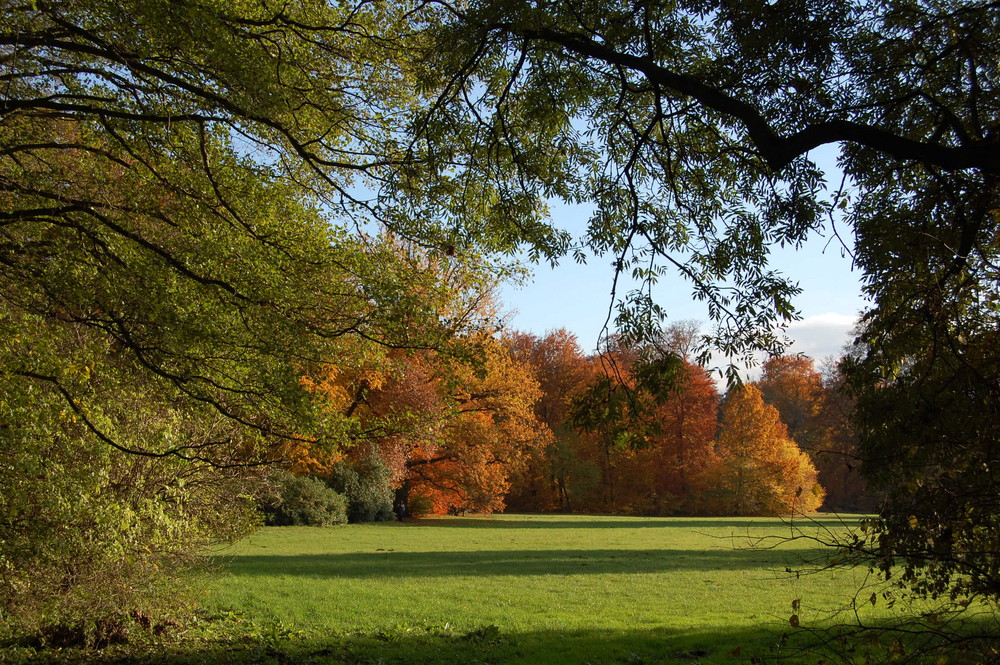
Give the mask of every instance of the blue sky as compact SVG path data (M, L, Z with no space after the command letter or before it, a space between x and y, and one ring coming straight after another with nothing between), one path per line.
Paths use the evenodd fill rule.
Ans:
M866 303L860 295L860 273L852 269L851 260L842 249L838 241L816 236L798 250L788 248L776 250L773 256L773 266L799 283L804 292L794 301L803 319L790 325L787 334L795 343L789 348L790 353L802 352L820 361L831 355L838 355L840 350L850 339L849 331ZM563 327L576 334L582 347L589 351L595 348L610 307L613 272L611 257L590 259L589 264L579 265L567 259L553 270L546 265L536 266L534 278L524 287L505 286L500 293L508 309L513 310L510 327L540 335L549 330ZM664 278L657 288L657 301L668 310L668 321L693 320L707 324L708 318L704 304L691 299L691 284L678 276ZM582 222L571 210L563 209L554 220L564 228L580 228Z
M829 356L838 356L843 346L851 340L850 331L867 302L861 297L860 272L852 268L852 262L837 238L831 239L815 235L799 249L775 249L772 255L772 266L798 283L803 290L794 303L803 318L789 325L786 335L793 340L788 353L805 353L820 363ZM591 258L587 265L579 265L568 259L553 269L545 265L535 267L533 280L523 288L505 286L500 295L509 310L513 310L510 327L537 334L562 327L574 332L585 351L594 350L608 314L613 276L612 258ZM672 321L693 320L708 326L708 315L704 304L691 299L691 284L677 275L662 279L654 295L668 313L667 325ZM837 165L838 147L830 145L813 150L810 155L825 173L827 184L839 184L843 175ZM571 231L584 229L586 223L584 210L554 205L553 219L557 226Z

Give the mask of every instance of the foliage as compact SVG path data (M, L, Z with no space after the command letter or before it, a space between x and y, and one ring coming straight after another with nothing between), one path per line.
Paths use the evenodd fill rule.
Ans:
M725 355L754 349L781 350L772 322L794 318L795 282L767 269L768 252L773 245L797 245L846 199L825 197L823 178L809 151L826 144L851 143L876 159L873 175L896 163L925 163L943 170L998 169L986 126L973 118L992 117L992 65L986 65L996 10L989 4L912 7L906 3L678 3L625 2L612 10L595 0L540 5L521 0L482 0L464 5L446 3L422 76L442 93L418 129L419 137L451 158L440 163L463 185L473 180L523 198L553 196L594 207L584 240L586 250L615 259L616 270L652 284L672 270L692 280L694 298L705 301L718 327L712 337ZM964 85L961 49L941 49L950 66L934 80L937 61L926 46L915 46L925 59L912 61L906 39L919 43L924 30L943 39L950 29L967 32L970 59L983 68L975 85ZM618 322L630 330L649 329L661 313L645 289L630 295ZM523 220L522 239L533 241L539 225ZM936 90L955 90L936 107ZM872 71L869 59L877 54L885 65ZM521 221L512 205L510 226Z
M778 410L782 421L788 428L789 435L809 456L818 471L819 482L826 490L824 509L838 511L851 510L860 511L873 509L876 501L863 480L856 435L852 423L853 403L846 391L843 376L836 362L828 367L825 376L816 370L812 359L806 356L775 356L764 362L762 376L755 384L760 389L764 401Z
M435 506L432 499L419 495L409 495L407 505L407 510L409 514L415 517L424 517L434 514Z
M333 489L344 496L347 502L347 521L351 523L386 521L395 519L393 508L394 491L391 482L391 473L382 459L376 452L373 451L355 462L341 461L334 466L328 482Z
M171 574L197 562L194 554L206 545L243 536L257 523L252 498L257 488L257 471L244 463L261 452L261 437L209 406L185 405L171 386L148 380L144 368L100 334L83 327L62 326L41 316L13 315L9 311L0 321L5 329L0 390L4 455L0 465L0 571L0 613L7 631L82 632L79 640L100 640L98 627L135 611L151 617L170 610L181 597ZM229 438L227 447L215 442Z
M817 436L811 431L820 412L823 395L822 376L814 369L812 359L802 355L790 356L769 357L762 365L762 376L755 384L760 391L765 402L776 408L788 430L788 435L807 451L816 447L814 440Z
M660 424L660 434L650 451L652 455L649 465L657 470L655 494L662 497L674 497L675 504L673 512L679 510L692 511L700 496L709 489L701 483L705 470L716 461L714 446L718 421L719 394L715 382L708 372L688 360L683 360L674 388L656 408L655 414Z
M419 442L411 449L406 462L411 491L433 501L437 515L455 511L492 512L503 509L511 477L522 471L529 455L548 442L548 432L539 425L534 412L534 405L540 394L537 383L526 366L514 357L505 341L487 337L474 340L476 355L457 361L441 358L436 373L436 386L451 415L445 420L439 438Z
M803 513L815 510L823 502L824 490L817 482L816 470L806 454L790 439L776 409L764 403L760 392L753 384L731 391L722 409L716 451L719 463L705 471L713 482L709 483L714 489L706 499L707 509L714 514L746 515Z
M513 478L511 492L507 499L507 506L513 510L574 510L574 503L590 494L600 483L597 469L592 460L581 454L585 444L572 422L573 405L594 375L597 365L585 355L574 335L564 328L539 337L526 334L514 334L510 340L511 350L517 360L527 365L538 382L541 394L534 408L537 419L552 434L552 441L543 448L536 448L527 456L525 470Z
M459 312L442 313L434 297L449 288L434 270L418 270L427 252L337 224L374 211L347 193L355 175L375 170L394 152L393 125L376 121L378 101L404 108L412 90L402 70L386 66L383 77L370 75L369 66L386 56L358 27L392 25L378 9L296 1L276 13L263 3L74 1L5 4L1 38L6 96L0 111L0 429L3 439L0 517L0 620L21 630L79 621L93 625L109 613L148 612L170 599L169 580L204 546L241 535L254 524L251 496L259 490L259 465L282 458L290 445L319 443L327 452L350 441L357 429L342 412L316 411L304 377L320 380L325 365L356 366L380 356L385 345L432 345L466 325Z
M288 471L275 468L268 477L272 487L270 496L266 496L261 504L265 517L265 524L272 526L329 526L348 522L348 505L347 498L329 488L324 481L308 476L297 476Z
M672 269L693 281L694 297L705 302L719 327L713 336L723 351L781 350L772 323L793 318L796 284L766 267L772 245L797 245L849 199L825 196L825 183L810 151L824 145L847 144L851 154L865 154L872 183L897 166L907 171L919 163L944 172L963 172L976 181L998 168L987 118L995 116L995 69L988 56L995 41L996 8L990 3L949 2L942 5L841 1L829 3L625 2L612 9L596 0L541 4L520 0L481 0L467 4L445 3L422 76L442 91L417 134L452 159L440 163L464 185L473 179L524 198L550 196L593 204L584 244L592 253L612 255L618 271L652 283ZM655 324L655 318L625 311L620 322L635 328ZM658 313L647 288L631 297L635 306ZM904 185L904 194L931 200L934 194ZM537 231L526 220L522 237L530 242ZM853 157L845 163L852 177L857 164Z

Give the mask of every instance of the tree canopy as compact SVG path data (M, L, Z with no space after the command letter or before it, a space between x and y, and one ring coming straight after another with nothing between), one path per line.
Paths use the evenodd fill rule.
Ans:
M618 269L651 283L672 272L685 276L719 325L713 340L724 352L777 348L772 323L794 317L795 281L768 268L768 250L777 245L797 245L811 233L840 221L846 250L862 255L877 242L864 231L870 209L912 209L907 202L939 198L913 178L952 183L948 190L978 192L980 212L995 204L997 161L995 69L996 6L984 3L626 2L609 9L603 2L525 2L490 0L446 7L426 73L443 91L418 135L453 154L461 178L495 181L498 190L586 202L594 207L583 244L588 252L615 256ZM812 150L824 145L839 146L848 186L825 182ZM963 242L947 243L960 256L968 256L982 223L964 213L948 217ZM633 296L619 323L639 327L656 307L648 289Z
M859 449L869 475L886 499L871 541L887 570L899 558L910 563L910 589L996 598L995 547L983 549L981 537L997 542L994 473L996 434L987 422L997 410L997 370L982 351L995 341L1000 191L1000 74L994 54L1000 50L1000 8L994 2L809 2L634 2L481 0L468 3L439 3L440 19L421 75L442 90L416 136L456 157L448 165L459 179L494 180L497 190L590 204L593 210L580 251L615 257L616 269L646 282L621 311L618 322L626 332L640 333L660 315L650 286L669 273L686 277L718 326L708 341L724 353L779 349L774 325L794 317L795 278L778 275L767 264L771 247L798 244L815 232L837 237L863 274L864 291L873 304L863 317L858 358L843 369L857 399ZM842 181L827 182L813 152L824 145L836 150ZM952 415L967 426L949 428Z
M254 525L261 464L282 460L290 441L345 447L359 433L348 412L318 409L304 378L319 380L331 364L347 369L371 365L392 347L430 348L477 323L465 301L498 276L475 251L431 257L413 244L386 233L373 203L354 196L355 183L394 162L396 126L385 109L405 109L411 94L402 63L386 59L370 29L395 30L377 7L296 3L276 12L264 4L141 2L5 3L0 31L3 90L0 111L0 430L3 442L0 520L0 609L6 621L47 622L77 630L85 617L112 620L171 596L157 592L165 576L206 544L243 534ZM469 265L463 284L450 281L450 270Z

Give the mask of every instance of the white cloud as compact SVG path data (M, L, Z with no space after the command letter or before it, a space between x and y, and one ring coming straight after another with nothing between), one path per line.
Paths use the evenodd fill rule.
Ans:
M819 363L828 356L840 356L844 346L852 341L851 331L858 320L856 315L848 315L830 312L811 316L789 324L786 334L793 342L786 352L790 354L802 353L811 357Z

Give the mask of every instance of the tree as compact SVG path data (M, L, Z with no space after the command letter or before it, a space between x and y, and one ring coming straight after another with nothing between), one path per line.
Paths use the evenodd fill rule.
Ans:
M424 250L400 253L394 240L351 230L350 224L377 217L375 209L352 196L353 180L394 163L395 138L386 108L405 109L412 94L404 69L392 67L368 28L391 29L391 21L375 7L293 3L273 12L265 3L143 2L6 3L0 33L4 94L0 107L0 386L3 444L0 520L0 611L6 624L30 630L54 624L91 640L106 639L92 629L165 604L168 575L206 544L239 536L255 525L254 496L261 490L261 465L280 460L289 442L344 445L345 417L317 411L301 377L320 378L324 365L361 366L387 346L433 346L462 326L460 317L443 319L416 273L406 274Z
M705 472L715 461L714 447L720 398L715 382L708 371L685 359L676 385L665 400L655 408L655 416L658 420L660 433L651 449L658 470L656 483L658 495L667 500L666 505L689 512L706 489L699 481L705 477Z
M810 460L787 435L787 429L781 421L777 410L763 402L760 391L754 385L748 385L731 392L722 408L716 451L719 463L707 472L715 489L706 498L706 504L712 512L737 515L784 515L814 511L822 503L824 491L817 481L816 471Z
M964 174L992 193L991 175L1000 168L989 124L980 119L994 116L992 50L996 9L988 3L914 7L904 3L667 3L627 2L609 11L605 3L585 0L553 4L505 0L485 0L464 6L443 4L438 50L432 50L425 75L443 90L420 130L432 147L444 127L461 127L439 145L460 158L459 180L495 181L497 190L591 202L594 208L585 240L591 252L615 256L618 270L654 282L670 268L693 280L694 296L707 302L712 319L720 323L713 338L724 352L780 348L771 324L794 316L795 283L766 269L769 246L800 243L841 205L852 206L841 190L830 197L809 151L823 145L843 144L849 178L861 166L874 183L897 167ZM634 303L643 310L655 307L647 292L635 294ZM894 179L886 187L902 187L908 197L926 195ZM623 317L623 325L646 325L642 315Z
M844 373L841 368L845 361L843 358L834 361L831 357L822 369L823 385L823 398L818 419L818 427L822 435L818 450L813 453L813 459L819 472L820 482L828 492L823 506L828 510L867 513L874 512L878 504L877 495L871 490L863 472L857 429L855 425L855 403L846 386Z
M821 374L815 370L812 359L806 356L785 356L771 357L763 363L761 377L756 383L765 402L776 408L791 437L806 451L812 450L819 435L816 431L816 421L820 413L823 394L823 384Z
M447 167L460 183L493 181L496 189L526 198L556 197L593 206L585 240L588 251L614 256L616 270L653 283L672 270L692 280L694 297L705 301L717 326L712 340L726 355L759 349L781 352L773 324L794 317L795 283L766 268L769 248L797 244L819 229L854 240L852 251L873 304L864 317L863 359L844 368L858 403L856 414L866 472L876 488L891 495L873 532L887 561L893 552L911 562L912 575L965 594L965 566L983 574L977 591L996 601L999 588L992 563L997 557L995 486L981 464L996 446L996 437L971 425L992 411L996 369L983 356L995 330L1000 192L999 70L993 56L1000 48L1000 8L993 2L645 2L607 3L589 0L549 3L509 0L483 0L466 4L441 3L422 77L441 94L417 129L429 150L446 147ZM620 313L619 323L634 332L653 328L659 311L648 289L641 289ZM910 486L949 488L968 487L923 521L906 498ZM843 183L829 192L811 151L822 146L838 146ZM934 533L986 533L992 545L953 549ZM537 223L525 219L523 237L544 252ZM964 423L955 436L939 434L953 421ZM963 398L945 397L945 385ZM893 463L874 469L892 454Z
M573 405L573 423L580 430L593 436L597 441L604 491L602 510L626 509L633 512L647 512L653 490L652 468L641 464L637 452L651 448L662 434L662 424L657 411L678 387L685 376L684 361L674 353L651 344L641 344L624 337L611 338L599 357L601 371L597 372L589 385L575 399ZM618 461L627 463L618 469Z
M862 478L856 435L850 422L853 406L843 384L843 378L836 365L831 366L825 377L815 370L812 358L801 356L774 356L763 363L762 377L754 384L760 389L765 402L777 408L791 438L809 455L819 473L819 481L826 491L825 508L831 510L869 511L876 505Z
M515 358L531 367L541 393L535 407L536 418L552 432L552 442L529 457L525 472L514 480L508 505L515 510L574 510L574 504L598 487L597 469L584 452L585 444L573 423L572 414L574 401L593 378L596 367L579 346L576 337L563 328L539 337L526 334L514 334L509 341Z
M486 512L501 510L510 485L510 478L522 471L529 456L548 442L547 430L540 426L534 415L534 406L539 397L538 386L527 367L515 359L502 341L486 337L479 340L481 356L456 363L446 363L437 379L441 397L450 407L450 414L443 422L440 437L418 441L406 458L407 481L410 494L430 499L436 512L443 513L450 510Z
M908 284L877 286L894 306L892 316L871 314L863 321L862 350L843 364L847 385L856 403L860 453L866 464L866 475L882 497L883 506L866 535L864 550L876 557L878 567L888 579L897 565L905 568L900 578L904 590L920 597L949 600L952 609L964 607L980 598L994 603L1000 596L1000 563L995 551L1000 538L1000 489L995 472L1000 391L1000 366L996 363L998 268L981 257L949 275L948 268L956 260L937 238L915 239L934 251ZM961 284L949 289L952 279Z

